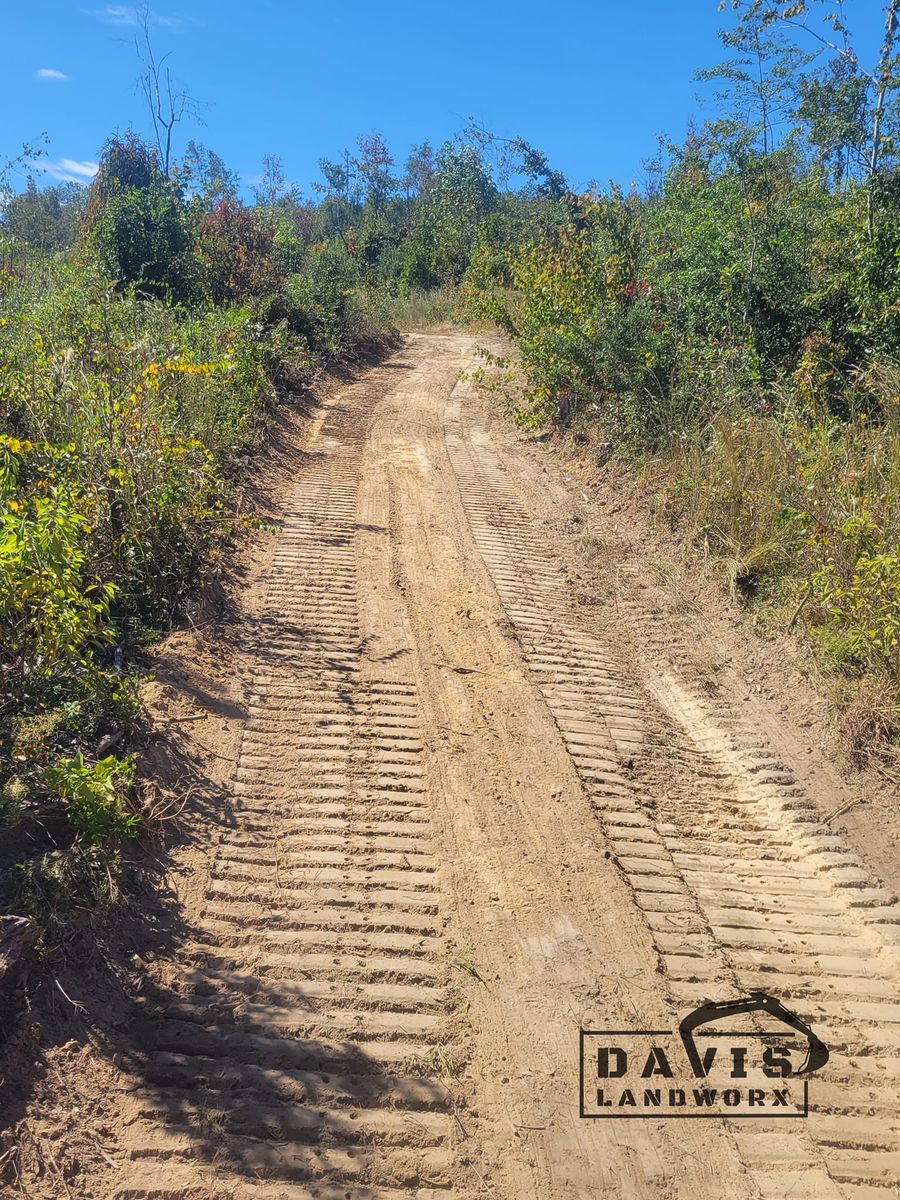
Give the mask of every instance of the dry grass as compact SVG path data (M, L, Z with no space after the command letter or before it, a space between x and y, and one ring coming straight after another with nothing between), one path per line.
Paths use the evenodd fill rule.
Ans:
M435 1043L426 1054L406 1060L403 1067L406 1073L441 1079L454 1079L461 1074L464 1063L456 1048L449 1044Z
M422 332L459 329L467 324L465 316L461 312L458 292L454 289L438 289L431 291L412 290L406 295L393 298L390 303L391 319L401 330L411 332Z
M865 766L875 758L889 758L895 765L900 766L900 718L900 705L893 682L884 677L868 677L851 689L841 716L840 727L847 749L848 758L852 765Z
M694 434L686 434L644 467L644 478L660 498L659 512L686 541L704 554L736 599L752 607L756 620L806 634L836 695L850 761L857 764L900 747L900 408L885 394L881 413L861 413L847 420L802 418L787 411L718 419ZM885 376L884 386L900 387L900 371Z

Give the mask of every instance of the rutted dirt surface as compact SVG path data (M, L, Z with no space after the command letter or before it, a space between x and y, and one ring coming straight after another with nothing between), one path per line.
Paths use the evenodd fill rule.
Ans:
M635 588L614 599L590 596L572 565L568 490L500 425L459 373L473 364L477 337L414 335L386 362L328 398L301 442L256 620L245 716L228 804L203 815L214 852L196 859L164 957L142 988L116 1050L115 1117L100 1166L73 1182L71 1194L103 1200L437 1200L482 1196L519 1200L613 1197L860 1200L893 1195L900 1186L900 906L819 816L818 804L755 709L673 668L673 628L662 629ZM823 1036L831 1051L806 1121L582 1121L578 1114L578 1028L671 1028L692 1005L762 989L775 993Z

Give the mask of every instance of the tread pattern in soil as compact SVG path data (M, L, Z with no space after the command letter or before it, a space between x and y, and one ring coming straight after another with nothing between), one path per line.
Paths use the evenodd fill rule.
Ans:
M352 441L323 437L316 457L297 483L274 558L247 721L234 786L234 820L223 832L213 863L203 919L182 956L180 991L150 1001L138 1034L143 1044L141 1113L129 1131L129 1165L118 1193L122 1200L210 1195L289 1200L398 1200L448 1194L450 1169L448 1093L431 1069L440 1059L446 1005L441 914L425 789L415 687L394 674L383 680L361 676L356 597L357 451Z
M860 1200L888 1195L900 1184L900 1110L898 1096L900 903L874 882L838 837L818 821L814 806L756 731L744 727L738 713L724 713L690 694L675 676L647 694L621 665L621 655L588 628L570 599L566 578L543 529L530 515L488 436L463 425L458 394L448 406L447 442L470 527L519 642L523 656L550 709L604 829L613 855L650 929L675 1012L700 1002L763 989L805 1014L832 1050L830 1061L813 1088L814 1113L787 1134L778 1120L737 1123L733 1136L759 1196ZM629 767L642 748L662 735L688 781L671 800L642 792ZM637 605L622 615L642 625L646 642L665 637Z

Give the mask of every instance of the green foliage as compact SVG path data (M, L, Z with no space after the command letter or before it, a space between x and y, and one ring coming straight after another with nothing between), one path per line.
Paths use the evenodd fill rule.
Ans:
M191 248L192 234L188 212L180 187L159 171L154 151L133 137L124 140L114 139L106 145L88 207L92 246L101 267L119 287L134 285L143 293L157 298L188 299L193 288Z
M511 292L503 322L517 340L531 387L526 391L530 420L570 420L576 413L604 419L623 439L659 439L671 425L671 336L658 318L650 283L643 275L641 236L643 214L638 198L614 191L609 197L585 197L570 206L560 227L510 255Z
M460 281L480 240L485 220L496 208L499 202L497 189L477 150L471 146L447 142L440 151L410 234L404 244L400 274L400 286L427 289Z
M848 287L858 312L858 330L868 346L883 355L896 356L900 347L900 232L900 176L895 174L886 178L880 178L871 185L873 211L875 215L874 229L871 239L863 237L860 230L849 244L852 254L851 268L848 274Z
M114 663L140 647L147 627L166 628L175 618L232 524L227 473L237 454L252 444L274 399L273 358L292 349L249 308L182 313L159 302L119 294L91 268L57 267L0 291L0 424L10 432L0 437L0 786L20 779L32 794L37 772L77 736L92 745L105 729L133 720L133 682ZM76 727L42 719L67 707L77 709Z
M160 178L148 188L124 190L108 199L94 227L94 242L99 263L119 287L135 284L145 294L161 298L185 299L190 295L191 284L189 251L191 240L186 211L174 186Z
M119 857L109 845L83 846L76 842L71 847L50 850L18 863L9 874L7 885L0 893L0 901L5 909L32 918L42 928L42 950L50 953L66 937L73 906L99 908L115 899Z
M311 343L333 353L340 349L352 305L352 297L359 280L353 262L338 242L314 248L306 262L307 311L312 324ZM294 276L293 281L296 286L298 277Z
M87 546L91 528L86 512L92 505L78 477L78 459L72 444L57 449L46 443L38 445L9 436L0 439L0 641L4 648L4 678L1 696L22 696L73 664L84 665L84 646L109 636L106 621L116 585L95 576L87 567Z
M84 189L76 183L65 183L39 190L33 177L29 176L25 191L10 198L0 211L0 230L13 244L44 252L53 252L69 248L74 243L85 195Z
M894 676L900 678L900 555L895 551L874 554L862 553L856 557L849 579L844 579L835 562L829 561L813 575L812 582L827 613L827 631L833 635L832 644L841 643L841 657L865 667L888 666ZM846 521L840 532L846 537L851 531Z
M229 169L221 157L213 150L191 139L187 143L184 156L177 169L176 176L179 182L191 193L203 211L209 211L223 199L235 199L238 193L239 183L237 175Z
M110 756L91 764L86 763L80 752L73 757L63 758L45 770L44 777L47 790L64 803L70 821L80 841L87 846L94 846L109 838L133 837L138 833L139 817L125 808L125 796L135 780L136 765L132 756L120 760Z
M810 142L818 156L820 167L829 174L835 187L839 187L853 172L858 172L865 162L866 124L866 82L844 57L830 60L824 68L800 80L797 115L808 126Z
M757 593L781 610L799 615L831 659L856 672L880 672L900 688L900 561L900 432L896 412L898 398L883 397L886 410L881 420L868 420L864 413L845 422L819 412L798 418L747 414L735 420L718 420L700 435L681 439L657 457L650 472L663 496L662 512L722 565L733 587L747 597Z
M242 455L256 443L282 388L303 386L317 362L349 352L360 342L380 336L386 313L361 290L362 267L340 239L316 243L309 212L290 188L249 209L235 199L221 163L197 148L181 177L204 190L186 202L178 185L161 174L153 151L131 135L108 143L85 209L81 242L68 261L19 249L0 274L0 632L0 791L19 798L6 809L18 820L49 788L66 801L81 844L133 833L134 820L120 804L129 767L83 759L112 728L126 731L137 716L134 659L151 638L172 625L235 528L253 518L234 512L233 474ZM67 875L66 863L49 862L29 875L36 892Z
M269 332L258 327L250 310L209 310L188 318L163 305L110 292L101 277L69 268L57 274L49 292L44 282L10 292L5 299L9 316L0 332L0 364L9 383L4 400L6 426L17 431L0 458L0 528L4 529L2 608L11 647L32 679L36 660L45 675L61 655L82 656L85 645L120 639L109 625L109 605L115 596L119 622L131 613L151 624L166 623L176 613L217 533L223 513L223 470L232 456L249 443L273 394L266 363L271 346ZM58 630L51 645L44 628Z

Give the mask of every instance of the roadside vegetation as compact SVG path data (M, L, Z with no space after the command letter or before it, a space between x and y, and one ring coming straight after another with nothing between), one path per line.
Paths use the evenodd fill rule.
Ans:
M286 181L279 158L268 156L252 198L213 150L177 136L189 106L183 94L151 113L154 136L120 135L106 143L91 187L14 188L33 152L0 172L0 814L4 829L3 907L47 918L66 897L112 891L117 848L139 835L145 820L127 735L138 720L142 652L176 621L228 541L254 514L241 512L240 476L279 399L308 385L318 369L382 344L391 330L487 320L509 333L516 355L493 365L517 373L516 419L526 425L569 430L601 460L626 460L654 490L660 515L710 559L736 597L776 624L806 631L837 681L852 756L890 765L900 751L900 168L896 3L886 5L883 48L872 65L859 60L839 2L827 13L815 0L779 8L737 0L737 26L724 38L727 60L701 76L718 93L717 118L657 152L644 189L573 192L545 155L521 139L503 140L475 127L436 150L422 142L399 169L383 139L371 134L335 160L324 159L312 199ZM156 67L148 38L143 80L152 99Z
M92 186L7 191L0 228L0 804L3 907L49 920L74 896L109 894L115 889L116 850L149 824L127 739L138 718L142 652L183 616L186 603L236 532L255 518L240 510L241 477L279 399L308 385L321 368L378 348L392 333L394 311L408 326L452 319L456 282L467 262L470 227L464 223L489 179L467 147L413 155L402 190L383 142L373 137L337 165L325 162L321 199L307 203L284 180L278 159L269 157L252 203L240 199L236 181L214 154L193 144L164 171L160 149L131 134L108 141Z
M840 6L797 3L779 6L736 0L737 27L723 39L728 59L699 77L718 90L718 117L648 163L649 186L641 192L564 193L556 203L556 219L505 253L479 250L466 281L471 301L512 335L525 386L516 414L522 423L568 427L604 461L611 453L632 463L656 495L659 513L712 562L737 599L777 626L803 629L816 645L841 707L850 755L859 763L874 759L896 779L900 746L900 166L896 2L882 8L882 47L876 63L862 63Z

